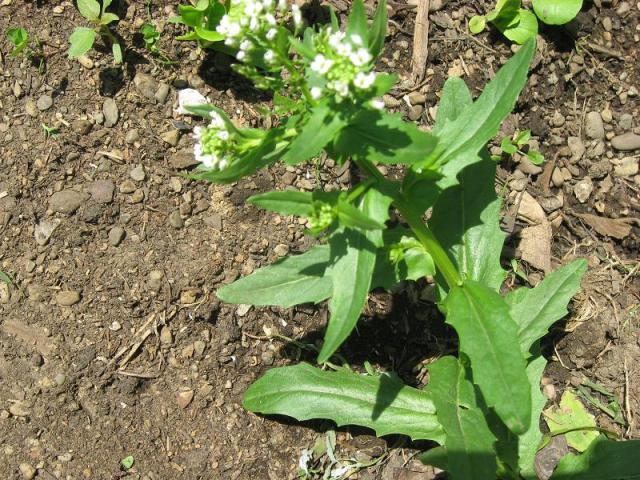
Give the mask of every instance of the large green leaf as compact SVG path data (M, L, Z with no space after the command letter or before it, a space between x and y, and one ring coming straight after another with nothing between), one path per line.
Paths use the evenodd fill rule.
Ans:
M417 128L415 124L403 121L399 115L387 113L379 110L365 109L355 115L337 137L332 147L332 153L338 158L344 160L350 157L379 163L411 165L420 162L424 169L430 166L424 161L436 146L436 138L432 135Z
M464 113L473 103L470 91L462 78L458 77L450 77L445 83L443 88L440 102L438 107L436 121L434 126L433 133L437 136L447 123L454 121Z
M474 281L467 280L462 286L452 288L444 304L447 320L457 331L460 343L460 351L470 357L474 383L478 385L488 406L494 409L501 419L514 434L524 433L529 427L531 416L531 388L526 375L526 364L518 343L517 326L510 315L508 306L502 297L488 287Z
M505 298L510 307L511 317L517 322L520 348L528 355L529 350L536 340L544 336L552 324L564 317L567 313L567 305L578 290L580 286L581 279L587 268L587 262L583 260L577 260L548 275L537 287L530 289L523 287L510 292Z
M382 51L387 30L388 17L386 0L380 0L378 3L371 27L369 38L369 48L370 52L375 59Z
M293 366L271 369L248 389L244 397L243 404L246 409L257 413L286 415L301 420L326 418L334 421L338 426L349 425L359 425L373 429L378 435L397 434L407 435L414 440L432 440L441 443L444 439L444 433L436 418L435 408L429 393L404 385L398 377L388 374L377 376L363 375L344 369L333 372L320 370L304 363Z
M567 23L576 17L582 8L583 0L532 0L533 7L536 14L544 23L552 25L559 25Z
M289 307L303 303L317 303L328 298L332 292L332 282L326 271L330 256L329 246L323 245L314 247L304 254L287 257L269 266L261 268L250 275L221 288L217 292L217 296L222 300L229 303L259 305L275 305L285 307Z
M601 436L592 442L590 446L583 454L577 455L570 454L564 457L560 462L550 480L635 480L640 479L640 465L637 458L640 453L640 440L620 441L607 440L605 436Z
M494 183L496 164L485 156L482 161L465 168L458 176L459 184L449 188L441 193L434 207L429 225L437 235L439 240L458 268L459 272L467 278L483 284L498 292L506 274L499 263L505 236L499 227L501 203L495 192Z
M367 18L365 8L362 0L354 0L351 6L351 10L348 19L346 30L348 35L359 35L366 46L368 43L368 39L369 31L367 23Z
M101 9L100 4L95 0L77 0L77 6L79 10L83 17L90 21L96 21L100 18Z
M324 343L318 358L319 364L328 361L331 356L347 338L355 326L365 305L370 287L376 259L376 251L375 246L369 238L361 231L352 229L346 229L333 235L329 241L331 252L331 267L329 271L331 276L333 287L331 298L329 304L330 316L324 339Z
M496 439L489 428L484 414L477 402L474 386L467 378L467 372L460 360L450 356L444 356L429 367L430 378L427 391L431 396L436 407L437 417L446 434L445 446L447 454L448 471L454 480L486 480L495 478L497 466L494 447Z
M531 421L528 430L523 434L518 437L518 449L520 474L527 480L537 480L538 478L535 468L535 457L542 439L542 435L539 424L543 409L548 399L542 393L540 387L540 382L547 362L543 356L539 355L532 359L529 363L526 370L528 379L531 385L532 405L532 410Z
M456 170L460 170L475 158L477 153L484 147L486 143L496 135L503 120L513 109L520 93L526 82L528 67L535 51L535 40L533 39L522 46L518 52L499 70L494 78L485 88L481 96L454 121L446 124L440 132L438 146L425 162L427 166L435 162L442 165L452 162L456 164Z
M285 215L293 215L305 217L309 217L313 212L313 194L309 192L295 191L272 191L266 193L254 195L247 200L248 203L255 205L261 208L276 212Z

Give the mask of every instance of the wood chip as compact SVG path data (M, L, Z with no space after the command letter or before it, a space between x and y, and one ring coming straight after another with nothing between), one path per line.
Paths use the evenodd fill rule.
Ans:
M420 83L424 78L426 71L429 47L429 14L430 0L419 1L416 15L413 42L412 72L411 77L412 81L416 84Z
M581 219L598 233L598 234L618 239L624 239L631 233L631 224L634 223L640 225L640 219L634 218L625 218L613 219L590 214L584 214L574 213L575 216Z

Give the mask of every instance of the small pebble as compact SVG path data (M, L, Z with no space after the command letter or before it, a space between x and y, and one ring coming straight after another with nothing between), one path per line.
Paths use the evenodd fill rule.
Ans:
M585 203L588 199L593 191L593 184L590 177L585 177L584 179L574 185L574 193L576 197L580 203Z
M160 104L164 104L166 102L170 89L169 85L165 83L161 83L158 88L154 95L155 100Z
M137 141L138 141L140 137L137 129L132 129L127 132L127 133L125 137L125 140L127 144L133 144Z
M119 113L117 105L114 99L108 98L104 100L102 112L104 116L104 123L105 127L110 128L114 126L118 121L119 117Z
M118 246L122 242L126 234L125 229L119 226L115 226L109 231L108 238L109 243L113 246Z
M80 64L85 68L88 69L92 69L94 66L94 62L88 57L85 55L83 55L77 58L77 59Z
M599 140L605 138L605 133L603 121L601 114L594 111L587 114L585 120L585 133L588 138L595 139Z
M169 327L167 326L163 326L160 333L160 342L165 345L171 345L173 342L173 336L171 331Z
M161 134L160 136L163 141L169 145L174 147L178 145L180 138L180 131L176 129L175 129L168 131Z
M184 223L179 210L174 210L169 216L169 223L173 228L178 229L182 228L184 225Z
M630 151L640 149L640 135L633 133L629 132L615 137L610 141L614 149L621 151Z
M31 465L27 463L21 463L19 466L19 470L23 478L27 480L33 480L37 472L35 468Z
M60 291L56 296L56 302L61 306L71 306L77 304L81 298L79 292L70 290L66 291Z
M53 103L53 99L50 95L46 95L46 94L39 97L36 103L38 109L42 111L45 111L52 107Z
M143 166L139 165L130 171L130 176L133 180L137 182L141 182L145 180L146 178L146 173Z
M640 160L632 157L627 157L623 158L619 165L615 166L614 171L617 176L622 177L631 177L639 173L639 162Z
M136 188L135 184L130 180L125 180L119 187L120 192L125 194L129 194L135 192Z

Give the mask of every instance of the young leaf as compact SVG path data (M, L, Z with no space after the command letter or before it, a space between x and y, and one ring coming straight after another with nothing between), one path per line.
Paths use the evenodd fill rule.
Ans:
M76 58L82 56L91 49L95 40L97 34L94 29L83 27L76 27L76 28L69 38L70 46L68 53L69 58Z
M520 92L526 83L528 67L535 51L535 40L532 39L522 46L519 50L498 72L494 78L486 87L480 97L453 122L449 122L439 132L439 139L438 146L423 164L427 166L436 162L440 165L455 163L457 172L477 158L477 154L491 138L495 136L503 120L513 109Z
M368 45L368 36L369 32L367 22L367 18L365 8L362 0L354 0L351 7L351 11L347 23L346 32L348 36L355 35L359 35L365 45Z
M112 51L114 58L115 63L120 65L123 61L123 55L121 45L116 40L112 45Z
M589 446L599 435L598 431L595 431L596 424L595 417L590 413L586 409L579 399L571 390L567 389L562 395L559 406L553 406L544 411L545 420L549 428L551 434L559 434L564 433L569 446L580 452L584 452Z
M587 268L587 262L583 260L577 260L548 275L537 287L530 289L523 287L510 292L505 299L510 308L511 317L516 321L518 328L518 336L520 348L527 355L534 342L545 335L552 324L564 317L567 313L567 306L569 302L579 289L581 279Z
M426 390L431 396L435 405L438 420L447 435L444 444L447 454L448 471L453 480L484 480L495 478L497 466L494 447L496 439L489 428L483 412L477 403L474 386L467 378L467 372L460 360L450 356L444 356L429 367L430 379Z
M15 46L12 50L10 54L13 57L15 57L22 53L28 45L29 37L27 30L23 28L12 28L7 31L7 36L14 45Z
M324 339L324 343L318 358L318 364L328 361L331 356L348 337L355 326L365 305L370 289L376 258L375 246L362 231L351 229L346 229L333 235L329 240L331 251L331 264L330 273L333 285L332 297L329 303L330 317Z
M428 154L433 151L436 145L436 138L428 133L419 130L415 124L403 121L399 115L392 114L377 110L365 109L350 120L349 124L340 132L331 148L331 153L342 160L351 157L358 159L366 159L375 163L394 164L413 164L424 161ZM423 166L428 169L428 164Z
M3 282L9 285L10 285L14 282L13 281L10 275L5 272L0 270L0 282Z
M227 303L261 305L274 305L286 308L303 303L318 303L328 298L332 292L332 282L326 271L330 257L329 246L323 245L313 247L304 254L287 257L269 266L258 269L252 274L220 288L216 293L219 298Z
M221 34L214 30L209 30L204 28L200 26L195 26L194 31L200 39L211 42L216 42L221 41L225 39L225 35Z
M474 15L469 22L469 31L473 34L477 34L481 32L485 29L486 25L486 20L485 16Z
M505 19L506 21L500 18L495 20L494 23L499 30L510 40L519 44L523 44L528 40L536 37L538 30L538 23L536 15L530 11L525 9L519 9L516 16L512 19Z
M119 21L119 17L116 14L112 13L105 13L100 19L100 24L103 25L107 25L115 21Z
M436 232L442 245L448 252L461 273L467 278L484 284L493 290L498 292L506 274L499 263L505 236L499 227L501 203L495 192L494 183L496 164L485 156L482 161L468 166L458 176L459 184L442 192L434 207L429 226Z
M460 287L456 287L451 290L444 305L446 310L447 322L455 328L459 337L461 351L469 357L473 374L473 382L479 387L488 406L494 409L501 419L514 434L524 433L529 428L531 417L531 389L526 374L526 363L518 345L517 326L510 315L508 306L499 294L487 287L474 281L467 281Z
M294 165L305 161L319 154L326 145L333 140L338 133L345 125L344 119L325 104L321 104L314 107L310 116L301 128L298 136L292 141L282 159L287 164Z
M544 162L544 156L539 152L535 150L530 150L526 155L529 160L535 165L542 165Z
M512 143L510 138L506 137L502 140L500 147L502 151L510 155L512 155L518 151L518 150L517 146Z
M378 3L371 27L369 42L369 50L373 57L376 58L380 55L384 46L384 41L386 36L388 19L387 6L386 0L380 0Z
M433 132L437 137L448 122L452 122L459 118L466 110L472 106L473 102L470 91L462 78L458 77L450 77L445 83L442 92L442 96L438 107L436 120Z
M640 469L638 465L638 452L640 452L640 440L617 441L609 440L601 434L582 455L570 454L561 459L550 480L635 480L640 479Z
M83 17L90 21L94 22L98 22L101 12L101 8L99 3L95 0L77 0L77 5L78 9Z
M532 4L536 15L545 23L551 25L561 25L567 23L576 17L582 8L583 0L532 0Z
M293 191L274 191L256 195L249 198L247 202L261 208L285 215L294 215L304 217L309 217L313 212L313 194L309 192Z
M520 132L519 132L515 139L515 143L519 146L521 146L527 144L531 138L531 130L525 130Z
M407 435L414 440L431 440L442 443L445 435L437 420L433 403L428 393L405 385L398 377L388 374L377 376L363 375L344 369L333 372L320 370L308 364L302 363L294 366L271 369L248 389L243 400L243 405L246 409L257 413L286 415L301 420L326 418L334 421L338 426L349 425L359 425L373 429L378 435L399 434Z

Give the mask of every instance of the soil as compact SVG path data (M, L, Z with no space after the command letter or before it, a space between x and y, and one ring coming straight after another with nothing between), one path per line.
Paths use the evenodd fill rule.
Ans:
M83 21L71 2L2 0L0 8L0 268L14 277L12 286L0 282L0 474L1 478L86 479L295 479L300 454L332 430L327 422L300 423L251 415L241 408L242 393L267 368L314 356L296 346L263 339L265 327L310 344L320 339L327 315L326 306L283 309L225 305L216 300L215 289L289 252L303 252L312 242L296 219L269 214L243 203L252 194L289 185L304 189L347 187L355 173L326 159L319 177L313 164L294 169L277 166L231 186L208 185L183 176L192 165L190 129L198 122L173 113L178 89L197 88L241 124L266 126L257 109L269 99L231 72L229 59L174 40L181 28L167 22L179 2L113 2L121 19L116 30L126 48L126 66L117 68L100 40L83 65L66 57L67 37ZM620 150L620 135L640 134L640 4L628 1L588 1L575 24L562 29L543 28L531 79L514 113L505 121L504 133L531 128L534 142L549 160L541 169L518 158L502 161L497 180L506 200L504 228L510 235L504 258L514 255L531 285L541 281L545 272L576 257L588 258L591 267L569 315L544 344L549 363L544 391L555 404L566 387L590 380L613 392L622 410L622 425L590 405L599 425L630 439L640 435L640 301L638 247L640 228L640 149ZM462 75L476 95L511 53L511 46L491 30L472 38L465 27L470 16L490 10L489 1L450 0L431 15L427 79L417 86L409 81L414 9L393 2L390 34L380 68L400 74L401 84L385 99L388 109L401 111L427 128L433 123L434 106L447 75ZM453 339L424 298L423 285L411 285L396 292L372 294L363 321L340 352L356 367L370 360L375 367L397 370L411 385L424 385L424 363L453 347ZM339 429L337 455L380 461L351 479L429 479L436 473L411 458L417 446L400 437L377 441L361 429ZM4 32L11 26L24 26L41 41L43 61L12 57ZM167 66L144 50L138 31L142 21L151 21L164 33L159 46L177 63ZM335 0L334 4L343 16L350 2ZM534 220L522 214L523 203L534 209ZM133 455L134 466L126 471L120 461ZM57 134L46 136L43 126L56 128Z

